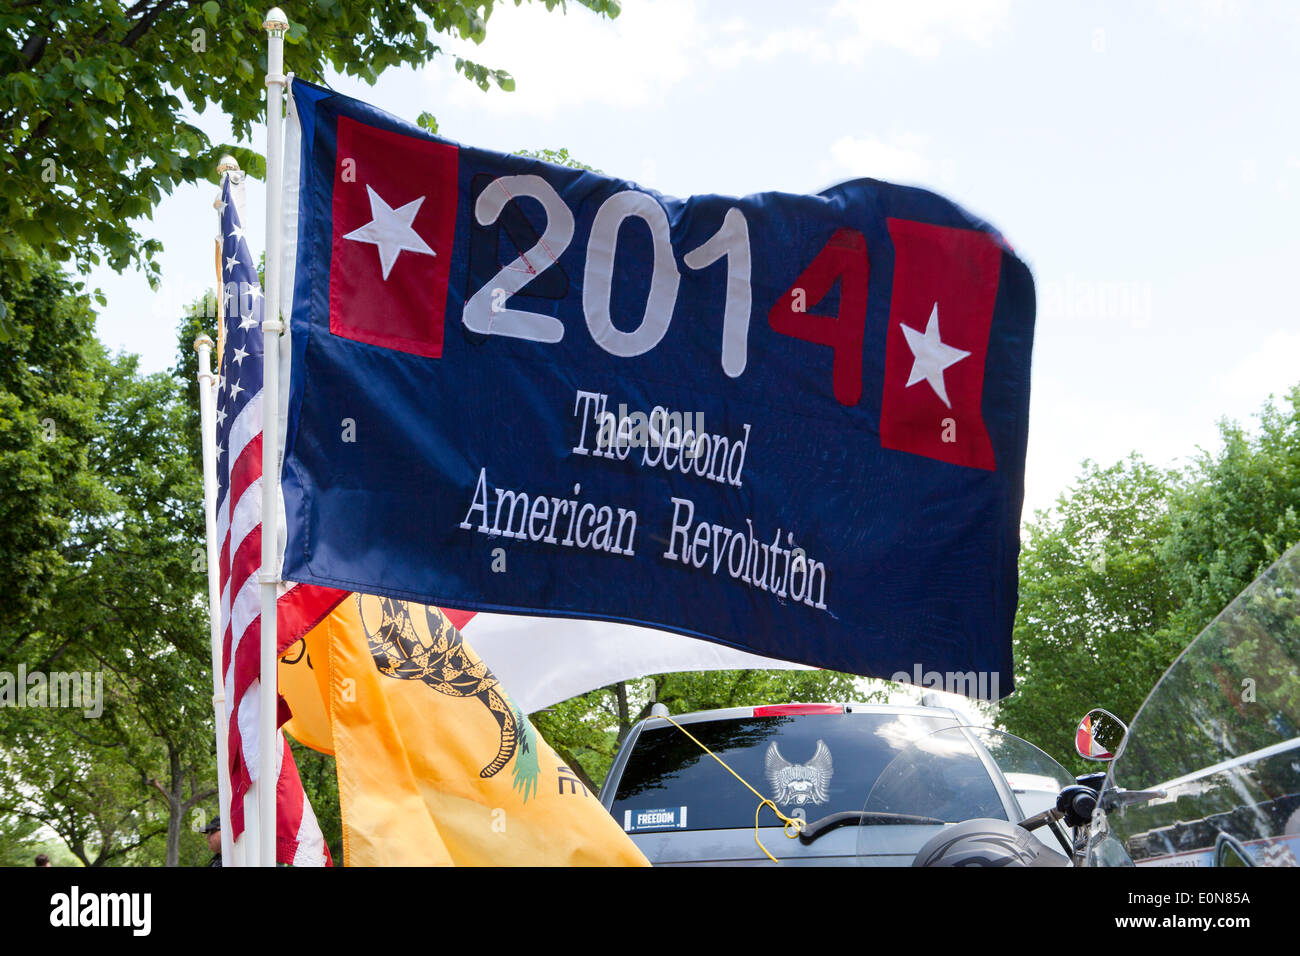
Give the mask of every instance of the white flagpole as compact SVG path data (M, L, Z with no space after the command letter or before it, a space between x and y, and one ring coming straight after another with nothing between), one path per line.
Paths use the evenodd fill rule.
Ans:
M230 801L227 725L222 662L220 616L219 549L216 540L216 490L217 486L215 457L216 435L215 420L216 378L211 369L212 340L204 333L195 339L194 347L198 355L198 373L204 489L204 506L206 533L206 554L210 619L210 639L219 803L220 813L228 816ZM230 820L224 819L221 831L221 852L223 864L229 866L236 862L231 839Z
M288 26L286 14L278 7L270 9L262 26L268 33L267 105L266 280L262 329L264 336L262 414L262 455L261 621L259 731L260 866L276 866L277 766L282 746L277 727L277 619L279 508L279 339L283 326L280 320L280 232L283 130L282 102L286 79L283 73L283 38Z

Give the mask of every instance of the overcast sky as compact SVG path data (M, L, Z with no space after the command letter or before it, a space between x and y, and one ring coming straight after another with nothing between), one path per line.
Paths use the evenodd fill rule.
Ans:
M411 121L429 109L448 138L498 151L561 146L588 164L669 194L816 191L837 180L865 176L923 185L955 200L1000 228L1035 273L1039 298L1026 485L1026 510L1048 506L1071 481L1085 456L1107 464L1134 450L1167 465L1215 443L1218 418L1249 420L1267 398L1300 381L1300 327L1295 290L1300 271L1300 115L1297 110L1300 5L1236 2L1027 3L1004 0L733 2L726 0L624 0L622 16L609 22L570 2L568 15L499 3L482 47L451 38L445 48L514 73L518 91L484 93L454 73L450 56L423 70L390 70L374 88L339 77L332 85ZM106 345L139 353L147 371L172 365L177 315L212 282L213 186L185 187L164 201L142 230L164 241L164 288L154 294L140 275L96 271L89 279L109 296L98 330ZM264 191L249 183L249 236L262 236ZM197 120L218 142L230 139L223 117L210 111Z

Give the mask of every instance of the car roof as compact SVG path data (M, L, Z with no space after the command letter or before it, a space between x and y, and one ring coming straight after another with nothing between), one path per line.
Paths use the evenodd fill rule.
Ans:
M956 724L969 724L968 718L951 708L910 704L850 703L825 702L844 708L844 712L850 714L866 713L937 717L941 719L950 719ZM794 706L793 704L758 705L707 710L676 715L672 719L681 724L687 724L753 717L759 707ZM643 729L654 729L671 726L669 721L662 717L650 716L643 721Z

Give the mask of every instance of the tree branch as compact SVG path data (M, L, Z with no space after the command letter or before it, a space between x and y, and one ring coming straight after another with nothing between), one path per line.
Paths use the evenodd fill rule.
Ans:
M28 39L21 52L25 68L29 69L39 61L43 55L48 44L48 37L42 34L34 34Z
M160 783L156 778L149 778L147 783L161 793L169 808L173 805L173 797Z
M182 804L181 811L183 813L187 812L196 805L205 801L216 795L218 791L215 787L199 792L197 792L188 800Z
M132 29L125 36L121 45L125 48L130 48L150 29L159 17L175 4L175 0L164 0L158 6L145 13Z

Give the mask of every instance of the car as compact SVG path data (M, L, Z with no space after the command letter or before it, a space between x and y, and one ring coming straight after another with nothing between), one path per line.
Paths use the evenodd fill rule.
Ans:
M976 817L1018 822L1053 805L1061 788L1076 783L1072 775L1039 749L1014 736L974 726L956 710L934 706L844 703L789 703L696 712L669 718L662 704L632 728L615 758L601 791L602 802L653 865L772 865L773 859L781 865L910 865L920 848L946 826ZM805 834L797 835L766 805L760 810L760 800L704 747L793 819L805 821ZM1069 852L1049 826L1033 831L1044 849L1069 861Z

